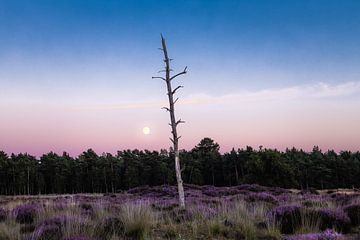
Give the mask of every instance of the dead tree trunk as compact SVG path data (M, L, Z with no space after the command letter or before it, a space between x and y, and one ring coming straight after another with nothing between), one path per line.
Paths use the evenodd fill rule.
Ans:
M170 138L173 144L175 159L175 167L179 198L179 204L181 208L185 208L185 198L184 194L183 181L181 176L181 172L179 150L179 140L181 136L178 136L177 129L178 124L185 122L180 119L176 121L175 112L175 104L179 98L174 99L174 95L178 89L182 88L184 86L178 86L173 89L171 84L172 80L181 75L186 74L187 67L181 72L172 76L170 74L171 69L170 66L170 58L169 60L165 39L161 34L162 44L162 49L164 56L165 68L164 73L165 71L165 77L152 77L157 78L164 80L166 82L168 99L169 101L169 107L162 108L166 110L170 113L170 119L171 123L169 124L171 127L172 138Z

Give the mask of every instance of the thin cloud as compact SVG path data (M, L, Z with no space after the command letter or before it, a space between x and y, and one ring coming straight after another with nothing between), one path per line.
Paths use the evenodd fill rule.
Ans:
M181 105L196 105L219 104L225 104L247 102L255 102L278 101L298 99L303 99L307 100L312 99L316 99L333 98L351 96L356 94L360 94L360 82L349 82L333 85L321 82L319 84L295 86L285 88L275 89L265 89L257 91L243 91L238 93L219 96L213 96L206 94L195 94L181 99L178 104ZM128 103L120 104L102 105L87 107L79 107L75 110L116 110L137 109L156 108L160 108L167 105L167 101L154 101L152 102Z

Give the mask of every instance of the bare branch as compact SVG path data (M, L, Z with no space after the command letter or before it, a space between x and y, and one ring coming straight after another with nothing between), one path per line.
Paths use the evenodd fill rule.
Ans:
M183 71L175 75L170 78L170 81L179 76L187 73L187 66L186 66Z
M173 104L174 104L180 99L178 97L174 100Z
M167 107L162 107L162 109L163 109L170 112L170 109Z
M178 140L183 136L179 136L178 138L177 136L177 140Z
M181 85L177 87L172 91L172 94L175 94L176 91L181 88L184 88L184 86L181 86Z
M171 138L168 139L172 140L170 141L174 143L174 140Z
M163 77L155 76L156 77L152 77L152 79L161 79L165 81L167 80Z
M176 123L176 125L181 124L186 122L184 120L183 122L180 118Z

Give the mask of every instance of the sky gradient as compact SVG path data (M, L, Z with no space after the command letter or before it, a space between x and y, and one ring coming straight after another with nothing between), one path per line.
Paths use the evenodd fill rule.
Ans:
M47 0L27 1L13 0L0 2L0 149L8 153L27 152L38 156L49 151L66 152L76 155L91 147L99 153L133 148L157 150L170 147L168 121L169 115L159 108L167 104L165 84L160 80L151 79L163 66L160 44L160 32L166 38L174 70L180 71L187 65L190 73L175 82L185 86L179 93L180 98L177 115L187 122L179 128L182 148L191 149L204 137L211 137L220 144L222 152L248 145L282 149L293 146L310 151L315 144L324 149L360 151L360 2L356 0L339 1L325 0L284 1L196 0L175 1L65 0ZM146 136L141 132L144 126L151 128L151 134Z

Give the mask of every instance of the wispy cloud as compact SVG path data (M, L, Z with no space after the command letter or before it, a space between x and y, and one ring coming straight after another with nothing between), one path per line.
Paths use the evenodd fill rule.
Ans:
M214 96L207 94L203 94L203 93L191 95L183 98L179 103L181 105L227 104L233 103L250 102L282 101L287 100L302 99L307 100L314 99L337 98L351 96L356 94L360 94L360 81L356 82L349 82L338 84L330 84L322 82L310 85L293 86L284 88L272 89L266 89L254 91L242 91L235 93L218 96ZM75 108L78 110L98 110L133 109L158 108L167 105L167 101L154 101L150 102L143 102L133 103L115 104L81 107Z

